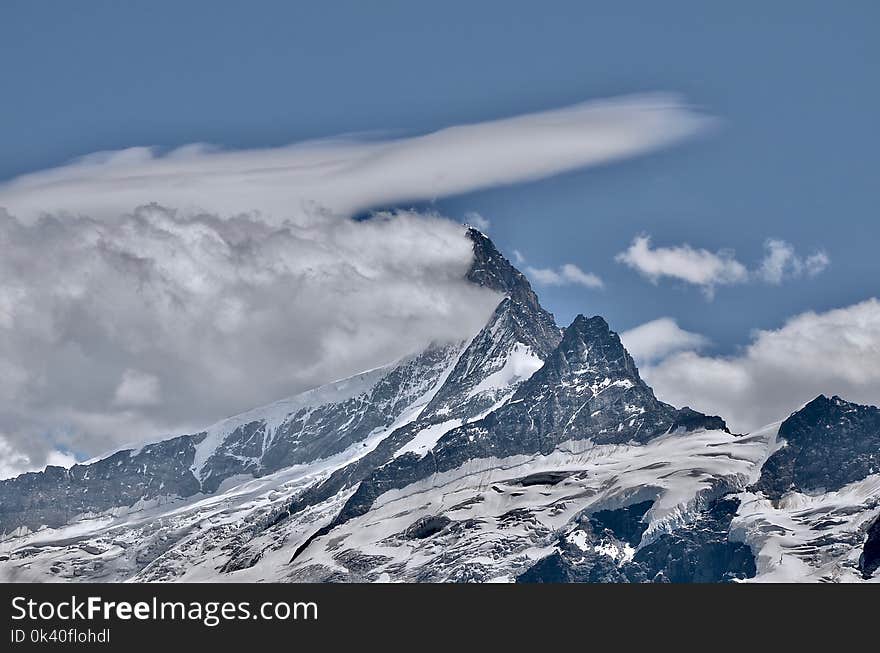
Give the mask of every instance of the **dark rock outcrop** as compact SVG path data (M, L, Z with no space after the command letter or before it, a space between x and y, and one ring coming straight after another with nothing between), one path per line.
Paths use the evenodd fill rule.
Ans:
M756 572L754 556L747 545L729 540L728 535L731 521L740 503L735 499L723 498L711 503L694 521L660 537L638 550L630 560L620 561L602 552L604 548L578 547L564 539L559 542L556 552L538 561L517 577L517 583L580 582L585 583L612 582L716 583L751 578ZM625 508L596 512L583 527L588 544L606 544L610 541L624 541L632 546L637 545L645 526L640 519L652 502L644 502Z
M880 515L871 524L867 531L867 537L859 561L859 568L864 579L871 578L880 566Z
M543 308L525 276L510 263L496 248L489 238L477 230L470 227L467 232L467 236L473 243L474 259L466 276L469 281L507 295L513 303L523 307L523 314L532 317L523 327L532 332L531 340L541 344L539 353L546 354L559 342L561 334L552 314Z
M730 524L740 503L735 498L725 497L715 501L692 522L663 535L637 552L633 558L632 565L641 569L647 578L678 583L714 583L754 577L756 572L755 560L749 546L740 542L730 542L729 537Z
M0 532L9 533L20 527L35 530L42 526L57 527L84 513L94 513L120 507L129 507L142 500L146 501L165 495L190 496L199 491L199 483L191 471L196 444L200 442L204 434L182 436L146 446L138 450L124 450L91 464L74 466L69 469L50 466L43 472L26 474L0 482Z
M821 395L793 414L781 424L778 437L786 443L766 461L759 480L753 489L764 492L769 498L776 499L791 490L806 492L833 491L880 471L880 409L848 402L836 396L831 398Z
M596 511L590 515L590 522L595 532L609 531L616 539L627 543L634 547L638 546L641 541L642 536L648 525L643 519L648 510L652 507L654 501L643 501L621 508L610 510L609 509Z
M394 459L365 478L336 519L341 522L366 512L378 496L392 489L398 489L434 474L454 469L469 460L499 458L520 454L550 453L563 441L589 439L598 444L644 442L677 428L688 430L724 427L719 418L703 416L688 409L680 410L657 400L652 391L641 379L634 363L618 337L601 317L587 318L581 315L576 318L543 366L521 385L510 401L484 418L455 429L443 436L428 455L420 457L410 454Z

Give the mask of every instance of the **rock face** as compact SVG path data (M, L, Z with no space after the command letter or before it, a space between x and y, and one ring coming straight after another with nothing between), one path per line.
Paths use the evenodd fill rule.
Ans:
M408 410L425 398L458 355L460 344L430 346L424 351L371 374L344 380L325 388L298 396L283 406L284 415L278 423L258 410L254 420L236 427L223 436L222 440L205 461L199 472L203 492L214 492L223 480L237 474L265 475L293 465L306 463L340 454L354 445L388 429ZM346 385L356 388L355 392L348 392Z
M867 530L867 536L859 561L859 569L865 579L870 579L879 567L880 569L880 517L876 517Z
M821 395L783 421L777 436L785 441L785 446L773 454L764 465L760 479L755 488L775 500L788 491L813 492L829 492L876 473L880 473L880 409L851 403L836 396L831 398Z
M539 354L545 355L560 341L560 331L555 322L553 315L543 308L525 276L500 254L488 237L474 229L469 229L467 235L474 245L474 261L467 275L468 280L478 285L503 293L508 296L514 305L522 307L518 315L529 318L521 322L521 328L531 333L529 339L541 347Z
M766 581L795 582L811 581L834 582L872 579L878 565L877 550L878 532L876 527L880 504L880 409L848 402L836 396L829 398L823 395L812 400L781 423L777 436L779 444L763 465L756 483L739 497L741 504L730 528L736 539L749 544L757 560L759 577Z
M721 418L666 404L654 395L616 334L602 317L579 316L563 331L539 302L527 279L506 260L482 232L467 231L475 255L467 279L498 294L498 305L480 331L462 343L436 343L396 362L219 422L210 428L64 470L56 467L0 483L0 581L29 580L156 581L649 582L724 582L746 580L874 580L880 564L880 410L821 396L781 423L743 436L730 434Z
M410 454L391 461L365 478L339 515L339 523L367 511L376 497L390 490L401 488L432 475L457 468L472 459L502 458L520 454L548 454L565 441L589 439L598 444L642 442L673 430L724 429L724 422L716 417L707 417L686 409L678 410L657 400L651 390L641 379L634 363L617 336L600 316L588 319L581 315L575 319L544 365L520 386L510 401L481 419L448 431L425 457Z
M646 578L656 582L691 583L712 583L746 579L756 576L756 567L754 557L748 545L730 540L729 535L730 524L739 506L738 499L725 497L714 501L690 523L662 536L636 553L632 563Z
M641 502L625 508L595 512L579 532L580 538L565 538L558 543L556 552L540 560L517 578L520 583L575 582L644 582L707 583L726 582L754 577L756 572L754 559L748 545L728 540L729 525L740 503L735 499L720 499L715 501L691 523L664 535L648 545L636 550L647 525L642 519L653 502Z
M82 513L97 513L149 501L214 492L224 480L242 473L259 477L290 466L339 455L355 455L357 443L379 435L420 402L455 359L459 346L432 346L424 352L391 365L303 393L292 398L219 423L206 431L120 452L89 465L76 465L69 470L49 467L45 472L27 474L0 482L0 533L9 533L21 527L36 531L40 526L59 527Z
M187 435L144 447L139 450L125 450L90 465L75 465L69 469L50 466L43 472L25 474L13 479L0 481L0 516L3 532L8 533L22 527L35 529L42 525L59 526L85 513L96 512L122 506L131 506L140 501L146 501L161 495L171 494L190 496L198 491L200 485L191 470L196 447L205 436L201 434L195 436Z

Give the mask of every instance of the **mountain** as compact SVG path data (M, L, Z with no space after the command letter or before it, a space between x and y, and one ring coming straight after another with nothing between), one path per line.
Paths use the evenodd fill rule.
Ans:
M49 466L45 472L27 474L0 482L0 531L6 535L21 528L35 530L41 526L57 527L81 516L173 497L187 497L216 491L225 480L243 475L263 476L285 468L333 457L348 461L395 428L409 420L431 399L431 392L457 355L457 345L434 346L390 365L323 386L256 410L222 421L201 432L118 452L103 460L66 469Z
M170 497L184 497L215 492L226 480L244 475L260 477L288 468L334 457L345 463L364 455L376 444L423 413L442 414L445 408L462 420L496 404L508 388L542 364L539 357L560 339L552 316L541 308L526 279L508 263L482 233L470 229L467 233L474 244L474 259L467 276L472 282L506 295L479 342L467 349L467 361L458 361L466 343L437 343L400 361L344 379L220 422L200 432L118 453L92 464L76 465L69 469L55 467L0 482L0 534L63 525L80 516L137 505ZM469 391L459 398L447 386ZM454 373L454 383L444 383Z
M777 499L790 491L810 493L833 491L880 471L880 409L847 402L836 396L830 398L820 395L782 423L778 435L787 445L775 452L765 464L759 481L755 487L771 498Z
M594 444L642 442L671 431L701 428L726 428L720 418L709 418L686 409L680 411L657 400L650 389L640 378L632 359L603 319L578 316L566 331L560 343L543 366L521 385L510 401L482 418L447 432L424 456L410 453L378 469L362 482L341 513L339 520L367 511L374 498L390 490L404 487L432 475L456 469L474 460L505 458L518 455L550 454L565 442L590 439Z
M738 497L742 504L731 526L731 537L749 543L755 555L758 578L767 581L852 581L858 579L880 580L875 573L880 564L880 526L880 465L880 409L848 402L836 396L829 398L821 394L782 422L778 429L778 441L771 451L756 483Z
M525 278L480 231L467 230L475 254L466 279L498 294L498 305L482 329L461 343L435 343L398 361L222 421L202 431L119 452L101 460L0 481L0 580L176 581L633 582L715 582L756 580L873 581L880 566L880 410L820 396L781 422L742 436L730 433L722 418L663 403L642 379L631 356L604 318L579 316L560 330Z

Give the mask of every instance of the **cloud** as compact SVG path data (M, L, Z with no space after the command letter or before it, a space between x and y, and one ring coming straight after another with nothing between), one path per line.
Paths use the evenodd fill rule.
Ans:
M62 212L110 220L140 205L156 202L189 213L205 212L224 217L257 211L274 223L299 219L303 208L318 207L340 215L353 215L366 209L459 194L477 189L534 180L581 167L598 165L656 150L700 133L714 122L686 106L676 96L656 94L593 101L561 109L475 124L451 127L421 136L393 139L334 139L263 150L224 151L202 144L189 145L164 154L146 146L90 155L62 167L23 176L0 186L0 206L29 224L45 213Z
M0 434L0 479L16 476L24 471L28 471L48 464L65 467L70 467L78 461L70 454L56 450L50 451L40 458L40 462L35 464L24 454L13 447L5 437Z
M0 436L0 478L8 478L33 468L28 457L13 447L4 437Z
M491 226L491 223L489 219L476 212L468 212L465 216L465 223L475 228L484 233L488 232Z
M804 270L808 277L812 277L817 275L824 271L830 264L830 259L824 251L818 251L807 257L804 262Z
M635 237L629 247L614 258L617 262L625 264L656 284L663 278L675 279L700 287L708 299L712 299L717 286L740 284L755 280L761 280L767 283L780 284L783 280L805 276L814 277L830 265L830 259L824 251L817 251L804 260L796 254L794 246L784 240L768 239L765 243L765 256L757 269L750 271L744 264L737 260L733 251L724 249L714 252L704 249L696 249L687 244L669 247L652 247L650 235L643 234Z
M535 282L540 285L554 286L571 285L580 285L589 288L603 288L604 284L600 277L592 273L586 273L573 263L565 263L557 269L545 268L526 267L526 274Z
M663 317L643 324L620 334L621 340L629 352L639 364L649 363L665 357L672 353L684 350L699 350L709 344L709 339L699 334L681 329L673 318Z
M146 146L92 154L64 166L19 177L0 186L0 280L0 424L5 474L42 467L47 461L93 456L129 443L197 429L221 417L393 360L434 340L458 340L479 329L499 298L463 280L473 254L462 227L437 216L381 213L364 222L348 219L363 211L537 179L573 169L604 164L656 150L699 133L713 123L670 95L619 97L485 123L457 126L410 138L338 138L271 149L227 151L198 143L164 153ZM568 283L595 284L597 280L572 265L556 271Z
M567 263L562 265L560 270L563 280L590 288L600 288L604 287L603 281L596 275L592 273L586 273L577 266L571 263Z
M123 373L119 384L114 394L113 404L118 405L141 406L160 403L160 383L157 376L128 368Z
M500 298L463 280L472 258L472 246L462 226L433 215L383 214L361 222L318 215L279 227L248 215L226 220L208 214L189 216L152 204L106 222L85 217L46 217L28 225L0 210L0 279L0 433L11 452L4 457L6 470L23 471L44 465L52 451L74 451L87 458L139 440L194 430L220 418L389 361L436 340L451 341L467 337L481 326Z
M704 412L722 415L735 430L747 431L783 418L819 394L837 394L852 401L877 405L880 400L880 301L872 298L860 303L820 313L810 311L794 316L778 329L756 331L749 345L739 355L714 357L701 355L695 351L679 351L652 365L643 366L641 372L661 399L677 405L688 405Z
M635 238L628 249L616 256L615 260L626 265L635 270L656 284L663 276L684 281L701 287L708 297L713 297L715 286L740 283L748 280L748 272L745 266L735 259L733 252L726 250L712 252L705 249L696 249L687 244L681 246L652 248L650 235L640 235Z
M785 278L797 278L804 275L811 277L818 275L828 267L830 260L825 252L818 251L803 259L796 254L795 249L791 244L783 240L775 239L768 239L765 243L766 254L757 272L758 276L768 283L779 285Z

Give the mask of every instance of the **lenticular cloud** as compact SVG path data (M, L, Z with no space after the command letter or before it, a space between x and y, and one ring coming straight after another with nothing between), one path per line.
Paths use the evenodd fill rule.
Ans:
M187 212L205 211L222 217L257 211L275 223L299 218L302 212L317 207L341 215L351 215L367 208L452 195L487 187L517 183L642 154L695 135L713 123L711 119L692 110L674 96L656 94L593 101L561 109L476 124L449 127L430 134L408 138L363 140L339 139L312 142L272 149L224 151L202 144L189 145L162 155L148 146L94 154L58 168L24 176L0 186L0 206L29 223L45 212L62 212L106 219L153 201Z

